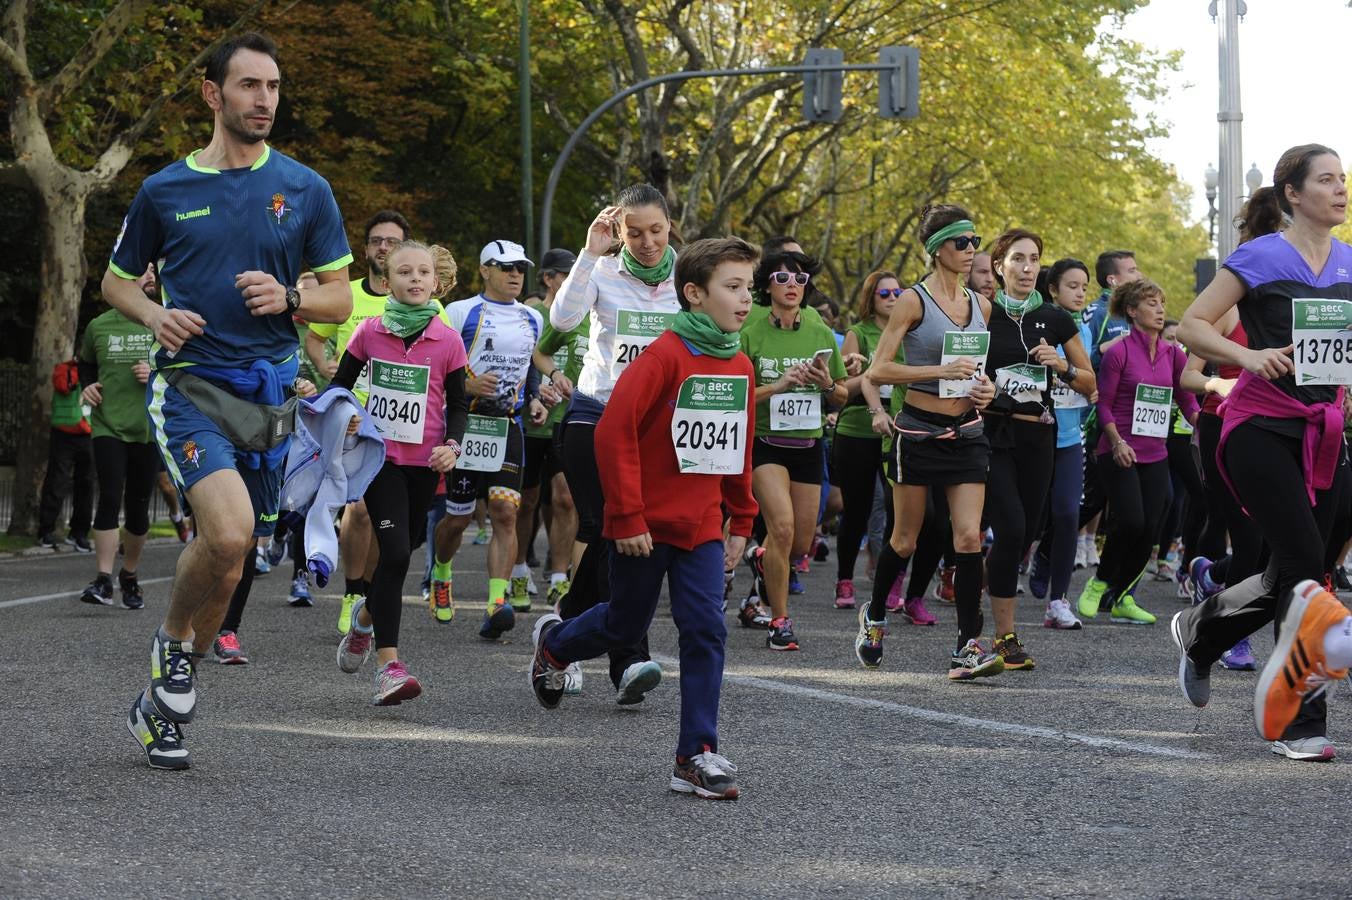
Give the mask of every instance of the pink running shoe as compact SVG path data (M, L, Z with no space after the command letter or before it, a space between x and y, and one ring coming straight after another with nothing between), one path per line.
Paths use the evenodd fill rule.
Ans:
M810 574L810 556L806 554L793 560L793 567L796 572L800 574Z
M932 626L936 624L936 618L928 611L923 597L913 597L905 600L902 611L903 616L912 624L918 626Z
M856 604L855 595L855 591L852 580L847 579L837 581L834 605L836 609L854 609Z
M376 671L376 681L377 691L373 699L373 705L380 706L398 705L407 700L412 700L421 694L421 687L418 681L408 673L402 662L398 660L393 660Z
M903 601L903 580L906 574L904 573L896 579L886 599L886 609L890 612L899 610L905 605Z

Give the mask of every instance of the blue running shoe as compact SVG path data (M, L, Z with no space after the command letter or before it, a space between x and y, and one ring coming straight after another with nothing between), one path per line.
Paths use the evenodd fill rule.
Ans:
M265 550L265 556L267 563L271 566L276 566L280 564L287 555L287 542L285 538L279 542L275 535L269 541Z
M303 570L295 574L292 581L289 596L289 605L293 607L313 607L313 600L309 588L307 571Z
M1050 560L1042 554L1041 547L1032 555L1028 577L1028 589L1034 597L1040 600L1045 600L1049 589L1050 569Z
M510 604L504 600L494 604L490 604L484 614L479 633L480 637L489 640L497 640L502 634L513 629L515 622L515 613Z
M1247 671L1255 671L1257 667L1257 662L1254 656L1248 639L1242 639L1231 648L1223 653L1221 659L1221 664L1226 670Z
M1192 605L1199 605L1221 589L1210 580L1209 572L1213 564L1211 560L1200 556L1194 558L1188 565L1188 579L1191 583L1192 593Z
M805 588L799 578L797 571L791 566L789 574L789 580L788 593L791 595L801 595L805 593Z

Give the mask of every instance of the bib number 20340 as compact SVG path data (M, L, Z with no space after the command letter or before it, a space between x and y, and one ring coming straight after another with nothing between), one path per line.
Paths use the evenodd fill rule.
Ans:
M493 472L501 470L505 457L510 420L504 417L494 417L471 414L468 418L460 457L455 468L459 470Z
M674 312L619 309L617 313L613 360L611 366L611 376L616 379L637 357L644 350L667 330L675 316Z
M399 443L421 444L424 434L424 424L430 367L389 362L373 358L366 364L370 374L367 409L377 429L387 439Z
M1131 434L1144 437L1167 438L1171 416L1172 388L1141 384L1137 384L1132 419Z
M745 464L745 453L748 440L746 406L750 381L745 376L691 376L682 383L671 423L671 435L679 469L682 474L691 473L726 475L742 474Z

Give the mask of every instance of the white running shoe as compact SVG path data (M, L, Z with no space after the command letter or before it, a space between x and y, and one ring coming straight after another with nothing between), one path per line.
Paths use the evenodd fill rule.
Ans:
M582 693L583 683L583 674L577 661L569 664L565 672L565 679L564 694L575 695Z
M1074 569L1078 570L1084 568L1087 563L1087 556L1084 535L1077 537L1075 556L1074 559Z
M1044 616L1044 628L1063 630L1078 630L1082 628L1082 622L1074 615L1068 602L1064 599L1051 600L1047 605Z

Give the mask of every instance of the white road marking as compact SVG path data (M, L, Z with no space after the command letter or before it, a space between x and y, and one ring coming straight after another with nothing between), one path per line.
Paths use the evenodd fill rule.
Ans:
M1051 728L991 720L917 707L885 700L839 693L771 679L725 672L724 683L837 704L885 711L938 724L1023 737L1075 743L1095 748L1189 760L1214 760L1212 755L1186 749L1118 739ZM665 667L678 668L678 660L655 654L652 658Z
M0 602L0 608L26 605L58 599L75 597L79 597L84 590L78 590L19 598ZM157 578L145 579L138 582L143 586L172 581L172 576L166 576Z

